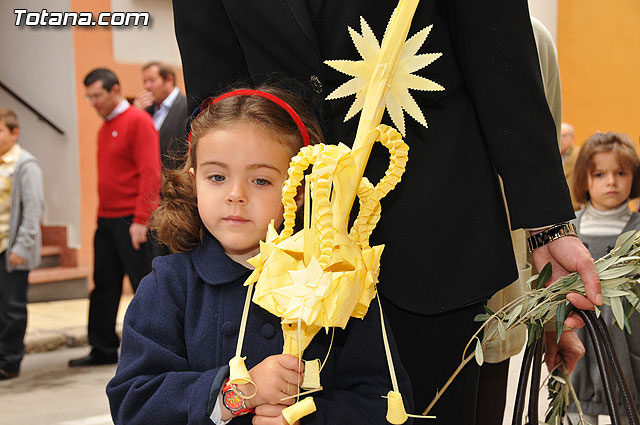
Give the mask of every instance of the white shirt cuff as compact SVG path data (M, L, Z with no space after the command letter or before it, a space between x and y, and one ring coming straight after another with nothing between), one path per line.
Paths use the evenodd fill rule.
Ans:
M233 418L225 421L223 420L222 419L221 400L220 393L217 398L216 403L210 417L214 424L219 425L225 425L229 423Z

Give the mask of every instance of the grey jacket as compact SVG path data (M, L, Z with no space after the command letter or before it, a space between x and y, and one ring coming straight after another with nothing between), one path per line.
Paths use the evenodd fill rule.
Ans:
M44 201L42 171L36 158L27 151L23 149L17 163L12 179L10 203L11 202L9 246L7 253L14 253L26 259L25 263L20 266L13 266L8 262L9 255L5 256L7 271L18 270L30 270L37 267L40 261L41 241L41 230L40 226L44 208Z

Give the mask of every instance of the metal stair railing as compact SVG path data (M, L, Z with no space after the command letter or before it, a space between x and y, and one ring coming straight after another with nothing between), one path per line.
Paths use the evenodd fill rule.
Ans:
M48 119L23 98L1 81L0 82L0 88L4 89L10 95L32 112L42 121L46 123L57 132L62 135L66 134L59 126L55 125L52 121Z

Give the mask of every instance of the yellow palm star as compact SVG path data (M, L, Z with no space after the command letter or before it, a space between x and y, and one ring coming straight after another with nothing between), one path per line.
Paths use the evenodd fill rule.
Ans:
M404 43L393 75L388 76L388 90L384 96L383 101L386 108L397 129L404 135L405 131L403 110L427 128L427 123L420 108L411 95L409 89L428 91L443 91L444 87L433 81L413 73L427 66L440 57L443 53L436 53L416 54L424 43L432 27L431 24L417 33ZM343 84L327 96L327 100L340 98L356 94L356 98L345 117L345 121L356 115L364 106L368 86L378 62L381 48L372 30L365 20L361 17L361 34L349 27L348 29L355 46L362 58L360 61L342 60L330 60L324 62L335 69L354 78Z

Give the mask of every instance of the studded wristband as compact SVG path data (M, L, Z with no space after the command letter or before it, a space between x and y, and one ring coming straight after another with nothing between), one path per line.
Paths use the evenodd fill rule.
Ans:
M555 225L541 232L531 236L527 239L529 252L533 252L537 248L541 247L555 240L565 236L577 236L576 228L574 224L568 222Z

